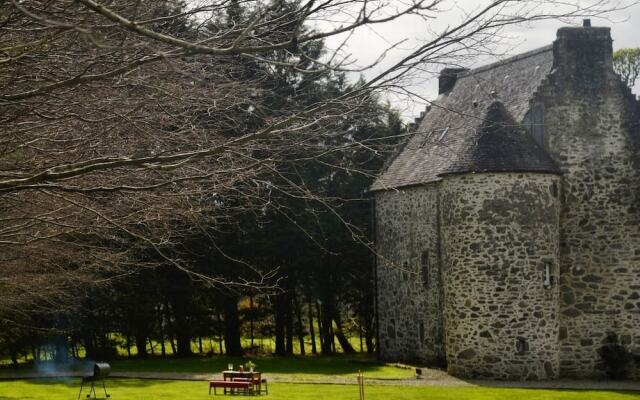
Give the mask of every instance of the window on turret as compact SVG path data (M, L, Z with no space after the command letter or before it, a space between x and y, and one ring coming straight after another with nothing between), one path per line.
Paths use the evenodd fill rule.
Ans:
M427 251L423 251L421 257L421 268L422 280L425 287L428 287L429 283L429 252Z
M521 337L517 337L516 339L516 343L515 348L516 354L521 355L526 354L529 350L529 346L528 342L525 338Z
M541 147L544 147L544 105L539 103L532 106L525 118L525 126L532 137Z
M552 267L550 263L546 263L545 266L544 274L543 283L544 288L548 289L552 287L554 283L554 278L552 272Z

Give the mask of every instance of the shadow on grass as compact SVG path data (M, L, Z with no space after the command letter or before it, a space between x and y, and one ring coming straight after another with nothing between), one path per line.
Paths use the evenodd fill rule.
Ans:
M237 358L239 357L200 357L179 359L173 358L152 358L145 360L125 360L113 361L112 366L114 371L141 372L216 373L228 369L228 364L232 364L236 370L239 365L252 361L256 364L256 370L264 373L281 374L349 375L359 372L368 373L377 372L390 367L376 362L369 356L356 355L358 356L336 356L326 357L304 356L274 357L268 356Z
M293 378L297 375L301 380L308 376L311 380L318 376L326 376L349 377L361 372L370 378L395 379L408 379L414 376L413 368L404 369L376 362L373 356L365 354L349 355L315 356L299 356L277 357L272 356L234 357L217 356L180 358L168 357L151 357L143 360L139 359L118 359L111 362L112 374L127 372L135 373L198 374L217 376L223 371L228 369L228 364L233 364L234 370L250 361L254 363L257 371L267 374L288 375ZM58 376L67 374L90 374L92 369L92 363L80 360L66 365L56 365L51 362L46 362L26 368L12 368L0 369L0 380L23 377L28 378L27 374L56 371Z
M117 388L135 388L155 386L170 383L170 381L143 379L115 378L108 378L104 381L108 391L110 387ZM78 378L32 378L34 379L23 380L19 380L27 385L42 386L60 385L79 390L81 385L81 380ZM102 382L96 382L96 389L102 390ZM85 390L90 384L85 383Z
M570 387L563 388L555 386L561 384L562 380L554 381L509 381L498 383L494 381L470 380L460 379L469 384L473 385L473 387L461 387L458 389L466 389L470 390L477 389L501 392L509 392L510 396L516 396L520 393L527 398L531 398L547 400L584 398L607 399L615 395L623 396L625 399L629 398L640 399L640 383L635 381L597 381L604 386L600 388L584 387L574 387L573 385L578 386L582 381L578 380L574 380L569 383ZM631 388L615 388L616 383L637 385L639 389ZM585 386L593 381L584 380ZM611 388L605 387L611 385ZM543 386L548 383L547 387Z

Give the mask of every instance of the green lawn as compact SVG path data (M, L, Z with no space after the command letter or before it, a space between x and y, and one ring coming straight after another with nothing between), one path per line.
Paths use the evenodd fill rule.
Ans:
M503 399L536 400L613 400L640 399L640 394L625 392L590 391L487 388L408 387L391 386L367 386L365 390L367 400L383 400L394 399L405 400L418 399L441 400L499 400ZM181 400L193 400L210 398L207 393L208 387L206 382L169 381L125 379L112 379L107 382L109 391L113 400L160 400L164 399ZM67 400L76 398L79 388L79 380L73 379L69 381L41 379L42 380L0 381L0 400L27 399ZM270 384L269 395L263 398L270 400L315 400L319 399L354 400L358 398L357 385L308 385Z

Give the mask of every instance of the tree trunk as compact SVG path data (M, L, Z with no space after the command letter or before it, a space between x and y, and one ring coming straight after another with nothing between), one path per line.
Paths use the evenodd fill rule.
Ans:
M223 348L223 336L222 332L223 324L223 319L221 315L217 313L218 323L218 337L219 353L217 354L221 355L224 353Z
M187 328L183 326L176 335L177 347L177 357L188 357L193 355L191 347L191 336Z
M316 302L317 319L321 351L324 354L328 354L331 352L330 349L327 349L327 343L325 343L325 331L324 327L323 318L322 308L320 303Z
M250 307L249 313L250 329L250 346L253 351L254 347L254 308L253 297L251 296L249 297Z
M314 325L313 312L313 307L311 302L311 298L308 301L308 311L309 331L311 339L311 350L313 355L317 354L316 340L315 335Z
M79 358L77 349L77 345L76 341L72 336L72 341L70 346L71 354L73 359L77 359Z
M340 312L336 307L333 312L334 316L334 320L336 324L335 332L335 336L340 344L344 352L350 354L355 353L355 350L350 343L344 333L342 326Z
M372 354L375 350L375 334L376 330L375 321L375 317L369 312L366 319L367 322L365 332L365 341L367 349L367 353Z
M239 316L237 306L237 298L226 298L224 303L224 319L225 333L224 337L226 352L227 356L242 356L242 352Z
M366 345L367 349L367 353L371 354L375 351L374 336L373 334L367 333L365 337Z
M175 355L179 357L189 357L193 355L191 347L192 333L192 327L189 318L189 301L185 299L182 292L180 294L175 296L172 305L173 312L174 330L177 346L177 352Z
M286 322L286 301L284 300L285 294L281 294L274 297L274 303L275 325L275 354L281 356L286 354L285 338Z
M333 312L333 307L329 304L324 303L322 307L322 323L321 327L322 345L322 354L331 354L335 352L334 348L332 328Z
M294 333L294 319L292 303L292 298L290 292L284 296L286 296L286 312L285 316L286 320L286 355L294 355L294 339L293 341Z
M173 304L174 318L174 330L177 346L175 355L179 357L189 357L193 355L191 347L191 342L192 336L191 331L191 327L186 315L187 311L184 303L180 299L176 302L179 304Z
M362 354L364 352L363 339L363 332L361 324L361 321L359 321L358 324L359 343L359 350Z
M146 338L145 336L140 334L136 334L135 337L135 342L137 350L137 357L140 358L147 358L148 354L146 348Z
M159 335L159 339L161 350L161 354L164 358L166 356L165 339L164 325L163 314L161 309L158 305L157 311Z
M164 308L165 314L164 316L168 326L167 339L169 340L170 346L172 350L172 355L177 355L177 350L176 345L174 340L176 327L175 326L175 321L172 322L171 314L171 310L169 306L169 302L167 301Z
M39 351L37 350L37 346L36 346L32 344L30 347L31 347L32 356L35 363L38 363L40 360L39 355Z
M332 323L329 327L330 337L330 346L332 354L337 352L335 344L335 337L333 328L333 324Z
M297 325L298 341L299 343L300 355L305 355L304 331L304 326L302 320L302 312L298 298L294 292L293 297L295 310Z
M86 359L90 359L92 360L96 358L95 349L92 336L90 333L86 333L83 338L84 345L85 351L85 357Z

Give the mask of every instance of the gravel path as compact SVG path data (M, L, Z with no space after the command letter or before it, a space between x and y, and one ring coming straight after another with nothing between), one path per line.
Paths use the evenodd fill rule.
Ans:
M424 386L441 387L498 387L521 388L554 389L622 390L629 391L640 391L640 381L581 380L563 379L548 381L534 381L510 382L487 380L464 380L453 377L440 370L433 370L423 369L423 376L419 379L393 379L365 378L368 385ZM324 375L313 375L301 378L299 374L294 380L290 375L280 374L267 374L262 375L271 383L276 382L280 383L303 384L356 384L355 377ZM204 381L221 378L220 374L207 374L152 372L113 372L110 376L116 378L155 379L164 380L181 380ZM64 373L20 372L12 373L5 370L0 376L0 380L28 379L66 377L81 377L82 373Z

